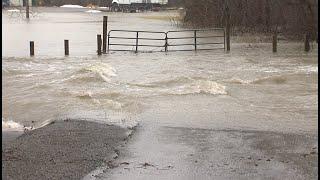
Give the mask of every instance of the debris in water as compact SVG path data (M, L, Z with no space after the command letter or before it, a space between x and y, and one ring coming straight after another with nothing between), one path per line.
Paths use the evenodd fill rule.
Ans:
M142 165L143 166L137 168L145 168L145 169L149 166L154 167L156 166L151 164L146 162L140 165Z
M302 154L302 155L305 159L308 155L309 154Z
M173 168L173 166L169 165L164 168L158 169L159 170L168 170Z
M111 169L118 167L118 165L114 164L113 161L109 161L107 162L107 166L110 170Z
M127 162L124 162L120 163L120 165L129 165L129 163Z
M117 149L114 150L115 153L113 157L113 159L117 159L119 157L120 151Z

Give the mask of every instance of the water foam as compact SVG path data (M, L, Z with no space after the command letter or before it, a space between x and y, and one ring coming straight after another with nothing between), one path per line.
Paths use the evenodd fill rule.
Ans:
M6 119L5 121L3 117L2 120L2 130L5 131L24 131L25 129L26 128L22 125L18 123L11 120L6 121Z
M200 93L215 95L223 95L227 94L226 88L225 86L213 81L207 80L194 80L190 83L187 83L187 84L169 89L168 92L170 94L177 95L196 94L202 94Z
M318 67L317 66L313 66L309 65L311 66L302 66L298 67L296 71L299 72L304 72L308 74L311 73L318 73Z
M91 91L83 91L75 92L77 91L73 91L69 93L72 94L77 97L81 98L88 99L92 98L93 95Z
M278 76L268 76L251 80L245 80L238 78L232 78L228 80L223 81L225 82L237 84L262 84L266 83L275 84L281 84L286 82L287 80L286 78L280 75Z
M2 130L5 131L28 131L37 129L48 125L54 122L53 120L49 119L37 124L33 124L35 125L33 126L28 127L21 124L12 120L5 120L3 117L2 119Z
M86 67L85 67L80 70L80 74L82 72L91 72L97 75L103 80L106 82L110 82L112 80L109 78L117 76L116 71L113 67L108 64L104 63L97 63L90 66Z
M167 80L150 83L144 84L133 84L133 86L137 86L143 88L152 88L152 92L154 92L157 94L180 95L195 94L204 94L219 95L223 95L227 94L226 88L227 87L214 81L202 79L195 79L187 77L178 77L178 78Z
M253 82L252 80L245 80L238 78L232 78L229 80L225 80L224 82L232 83L237 84L249 84Z

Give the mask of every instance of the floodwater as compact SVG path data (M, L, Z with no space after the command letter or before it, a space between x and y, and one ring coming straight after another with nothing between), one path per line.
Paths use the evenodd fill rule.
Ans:
M2 57L2 120L3 130L42 125L53 120L69 118L87 119L126 126L132 126L145 119L173 127L211 128L218 129L237 129L309 133L316 134L318 122L318 48L315 43L311 53L303 53L303 43L284 42L280 40L278 53L274 54L270 43L248 44L232 43L231 53L225 53L223 49L211 51L185 52L162 52L150 53L114 52L98 57L96 53L96 35L102 33L102 15L109 15L108 29L148 30L165 32L180 29L167 19L174 16L175 12L138 13L134 14L122 13L86 13L87 9L33 8L32 19L28 22L17 14L3 10L2 15L3 24ZM63 39L70 39L70 57L63 57ZM30 40L35 41L35 57L30 58L28 44Z

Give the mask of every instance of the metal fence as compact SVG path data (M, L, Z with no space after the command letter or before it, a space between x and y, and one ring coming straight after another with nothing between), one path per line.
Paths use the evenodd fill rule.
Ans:
M136 53L139 51L139 47L145 47L152 48L151 51L154 51L159 48L164 48L165 46L166 33L164 32L148 31L140 31L120 30L110 30L108 34L108 51L135 51ZM117 48L112 48L112 47L116 47ZM117 42L112 42L115 41ZM125 47L127 48L122 48Z
M113 30L109 31L108 36L108 46L107 44L108 51L134 51L135 53L140 52L152 52L159 51L163 52L172 51L191 51L204 50L225 49L225 30L222 28L215 28L213 29L204 29L184 30L163 32L151 31L142 31L120 30Z

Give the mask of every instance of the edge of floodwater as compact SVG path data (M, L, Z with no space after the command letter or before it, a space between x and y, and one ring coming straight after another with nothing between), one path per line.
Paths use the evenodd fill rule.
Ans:
M10 138L6 142L2 144L2 178L7 179L72 179L86 179L99 169L106 168L111 168L113 161L119 157L120 153L119 148L125 146L136 130L137 125L131 128L127 128L109 124L92 121L73 119L66 119L64 120L51 121L45 125L34 129L23 132L19 132L7 131L7 136L2 138L3 142L5 138Z

